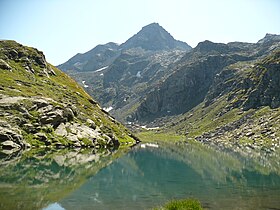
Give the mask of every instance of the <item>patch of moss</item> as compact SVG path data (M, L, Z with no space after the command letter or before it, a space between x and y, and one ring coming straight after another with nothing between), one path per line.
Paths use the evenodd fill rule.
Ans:
M203 209L199 201L194 199L184 199L182 200L172 200L168 202L163 206L161 207L153 208L153 210L201 210Z
M79 141L83 142L85 146L86 145L87 146L91 146L92 145L92 141L90 139L86 138L79 138Z
M26 142L33 146L34 147L44 147L45 145L45 143L41 141L37 140L39 139L34 138L34 135L26 133L27 132L23 132L23 136Z

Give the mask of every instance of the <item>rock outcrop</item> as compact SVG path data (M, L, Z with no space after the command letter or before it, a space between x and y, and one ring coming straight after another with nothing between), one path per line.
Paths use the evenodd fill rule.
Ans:
M271 58L267 58L263 61L263 65L259 65L257 61L267 56L276 50L280 48L280 40L278 35L272 35L255 44L243 43L233 43L225 44L206 41L200 43L191 51L185 54L183 58L174 65L175 69L171 75L157 86L159 88L152 89L138 107L132 120L136 120L143 123L150 122L160 117L173 116L187 112L201 103L205 100L207 105L216 100L216 98L229 92L232 98L239 94L235 93L243 88L247 97L236 101L235 107L243 106L244 110L268 105L272 107L279 106L279 97L277 89L279 89L278 72L279 67L278 60L275 58L273 63L268 63ZM250 75L242 80L241 76L245 73ZM247 69L247 73L239 70L240 67ZM234 64L242 66L233 69ZM277 56L277 53L272 56Z
M33 48L23 46L13 41L0 41L0 82L1 86L0 91L0 151L7 153L30 147L83 147L106 148L116 148L121 144L134 144L135 140L128 130L101 110L100 106L75 82L68 76L46 62L45 57L43 53Z
M148 25L143 27L138 33L133 36L120 46L121 48L126 49L138 48L139 47L145 50L149 50L153 51L164 50L177 49L186 50L190 50L191 48L189 45L183 42L174 39L171 34L170 34L162 27L157 23L152 23Z
M185 53L191 49L189 45L174 39L166 30L156 23L153 23L144 27L136 34L118 47L116 44L110 43L103 45L99 45L90 51L83 54L79 54L70 59L57 67L68 73L79 83L84 86L86 91L100 102L102 107L110 109L110 113L120 121L125 122L127 117L131 115L136 109L145 95L152 89L158 86L158 84L172 73L172 65L182 58Z

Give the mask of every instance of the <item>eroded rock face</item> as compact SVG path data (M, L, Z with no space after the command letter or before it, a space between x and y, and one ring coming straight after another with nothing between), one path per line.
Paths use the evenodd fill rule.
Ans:
M55 73L51 66L48 65L45 58L44 53L34 48L30 48L27 50L21 45L13 41L6 41L2 43L3 48L1 48L0 68L12 71L13 70L10 64L9 65L10 60L12 60L22 67L28 72L44 77L45 76L49 77L51 75L55 75Z
M17 126L16 127L11 125L5 121L1 121L0 126L0 147L5 150L10 149L19 149L29 147L31 146L23 136L22 132L24 133L34 140L39 142L40 145L48 146L67 147L71 146L72 147L117 147L119 144L118 139L113 134L105 135L92 119L85 119L85 123L77 120L77 114L76 107L69 105L57 102L49 98L43 98L33 97L29 98L25 97L9 97L1 95L0 104L0 109L11 110L18 113L10 114L6 113L6 118L12 118L12 121L16 122ZM55 141L58 137L62 137L66 140L65 144ZM29 116L24 119L20 118L24 116Z
M279 51L273 55L273 59L270 57L264 60L258 65L254 67L257 74L252 75L255 81L251 88L247 90L248 92L248 98L243 105L245 110L262 106L270 106L271 108L275 108L280 106L280 91L279 93L280 87L280 51Z
M7 64L4 60L0 59L0 68L7 70L10 70L12 68L8 65L10 64Z
M134 140L129 131L122 125L109 116L106 112L102 111L100 106L70 77L58 69L47 63L44 54L40 51L31 47L27 47L13 41L5 40L0 40L0 151L4 149L5 151L30 147L89 147L100 148L117 147L120 138L124 143L129 142L133 144Z
M183 66L176 72L168 78L162 83L160 88L149 93L144 101L137 110L135 118L142 121L151 121L158 117L173 115L179 114L188 111L203 101L213 81L215 75L220 71L226 66L234 62L234 60L229 56L209 56L195 64Z
M0 148L2 148L4 150L11 150L16 151L22 148L26 148L30 146L27 142L25 142L22 135L20 130L16 128L12 128L10 125L3 121L1 121L0 124Z

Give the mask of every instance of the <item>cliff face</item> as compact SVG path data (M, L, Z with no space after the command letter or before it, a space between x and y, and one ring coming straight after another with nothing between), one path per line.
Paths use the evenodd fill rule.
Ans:
M214 76L226 66L230 64L236 62L229 56L209 56L204 59L202 59L197 62L185 65L181 67L174 73L163 82L158 89L149 93L144 101L138 109L136 118L138 119L150 121L158 117L162 116L171 115L175 115L183 113L191 109L203 101L212 83Z
M85 90L97 100L104 107L108 108L111 114L124 123L135 111L141 101L151 89L155 88L158 84L172 73L172 65L182 58L185 53L191 49L189 45L174 39L166 30L156 23L153 23L144 27L136 34L119 46L115 44L110 43L103 45L99 45L87 53L77 55L58 67L65 71L79 83L84 86Z
M96 148L105 147L118 147L119 144L127 142L134 143L135 141L129 131L102 110L98 104L73 80L68 76L45 61L45 57L42 52L30 47L23 46L13 41L0 41L0 108L1 112L0 119L0 147L7 152L33 146L72 147L92 147Z
M269 55L280 47L280 38L276 35L268 35L256 44L240 43L235 43L223 44L206 41L198 44L198 46L191 51L185 54L181 60L177 62L169 77L159 84L157 88L149 92L146 97L139 106L134 116L134 120L147 123L157 119L157 118L167 116L174 116L187 112L204 101L206 101L206 105L217 99L217 97L226 93L231 95L232 99L240 96L237 92L244 91L244 96L236 101L235 107L242 107L247 110L253 108L266 105L273 107L279 106L279 97L277 89L279 88L278 69L277 62L269 63L271 58L267 58L258 65L258 61ZM277 60L277 53L275 53L272 60ZM241 80L242 75L248 75ZM248 69L244 72L239 69Z
M280 106L279 100L280 98L279 92L280 88L279 75L280 64L279 59L279 50L277 50L271 54L260 60L249 62L242 62L231 65L224 69L218 74L216 76L206 98L206 103L207 105L213 102L219 96L229 94L228 99L230 102L233 98L234 100L231 106L236 107L241 107L245 110L253 109L258 108L262 106L268 106L272 108L275 108Z

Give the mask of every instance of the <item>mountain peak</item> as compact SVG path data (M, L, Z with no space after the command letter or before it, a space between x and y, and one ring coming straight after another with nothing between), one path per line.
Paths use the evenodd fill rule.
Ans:
M129 39L124 43L120 46L124 49L127 49L140 47L145 50L150 50L155 51L160 50L179 49L188 50L192 48L188 45L189 44L174 39L172 35L167 32L164 28L157 23L152 23L150 24L145 26L136 34Z
M264 38L263 38L256 43L260 44L267 43L267 42L274 41L280 41L280 35L267 33Z
M164 30L165 32L165 30L161 25L160 27L159 23L154 23L156 22L149 24L141 28L143 29L140 31L152 30L156 30L154 29L159 30Z
M229 48L226 44L222 43L215 43L208 40L205 40L205 41L198 43L198 44L195 48L196 51L204 52L206 53L214 51L221 52L227 52Z

